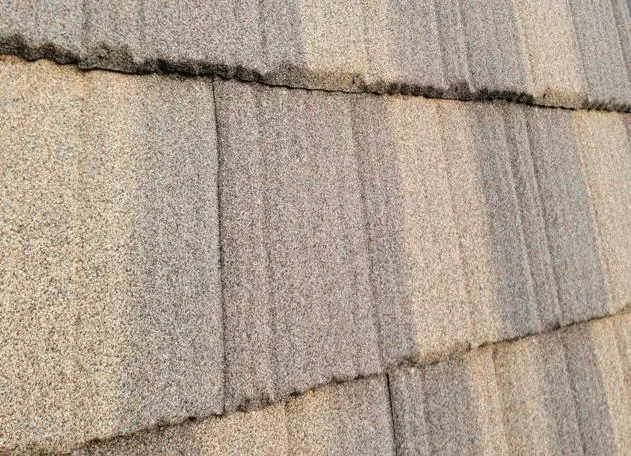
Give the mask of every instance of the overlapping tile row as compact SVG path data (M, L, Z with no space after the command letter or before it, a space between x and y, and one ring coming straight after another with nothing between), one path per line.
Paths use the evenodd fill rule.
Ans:
M475 350L461 357L417 368L402 368L389 375L397 449L397 455L452 454L523 455L586 454L627 454L631 444L631 396L629 344L630 314L625 314L507 343L503 343Z
M215 82L220 160L220 208L225 324L227 410L248 409L327 382L374 374L402 363L423 364L483 343L517 338L618 312L630 303L629 255L629 176L631 152L622 114L566 111L504 104L433 101L417 98L347 95L272 88L229 81Z
M575 112L502 103L475 103L287 89L204 78L120 75L5 58L0 63L0 107L6 126L1 137L2 191L0 218L1 264L0 371L0 447L60 449L93 439L128 433L161 423L261 407L332 382L378 375L403 363L420 366L481 344L515 338L622 311L631 302L629 183L631 168L628 115L611 113Z
M625 0L587 2L580 0L485 0L473 3L461 0L410 2L396 0L290 1L249 1L217 0L209 2L188 1L175 4L158 0L134 0L129 2L53 0L45 2L31 1L3 2L0 8L0 52L15 54L31 59L45 57L62 62L78 62L82 67L114 69L130 72L172 71L215 74L287 86L338 90L410 93L452 98L490 97L519 98L549 105L590 106L628 110L631 106L631 39L629 13Z
M107 72L84 73L47 63L26 64L8 58L0 63L0 170L2 177L0 188L0 448L19 448L18 454L44 448L63 448L95 438L104 438L156 424L223 411L223 359L217 206L217 160L212 85L210 81L152 76L139 78Z
M388 374L336 384L323 387L258 411L240 412L225 416L136 434L130 437L94 443L74 452L73 456L134 454L222 455L226 454L279 455L378 455L537 454L554 455L627 454L631 444L631 314L623 314L515 341L483 347L459 356L417 368L411 367L396 368Z
M96 442L74 452L71 456L108 455L168 455L172 454L205 456L214 455L303 455L307 456L324 455L394 455L394 439L387 381L385 374L367 379L358 379L339 384L329 385L257 411L241 412L192 423L139 433L128 438L114 439L108 442Z

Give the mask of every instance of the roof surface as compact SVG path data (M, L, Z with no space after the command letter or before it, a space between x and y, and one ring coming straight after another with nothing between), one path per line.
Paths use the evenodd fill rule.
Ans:
M125 3L5 2L0 7L0 55L0 75L0 363L0 454L259 454L263 455L562 454L628 454L631 450L631 143L630 21L624 2L537 1L427 2L417 4L346 2L182 2L175 6L150 1Z

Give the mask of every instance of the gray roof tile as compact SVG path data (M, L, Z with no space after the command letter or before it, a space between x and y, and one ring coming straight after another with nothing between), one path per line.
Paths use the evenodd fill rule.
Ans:
M587 84L586 96L590 103L597 106L608 103L615 104L627 103L631 86L628 69L626 64L620 37L616 23L626 20L624 16L615 19L611 1L598 1L568 0L574 22L576 40L581 54L583 70ZM628 27L629 17L627 13L626 19ZM620 8L615 12L621 14Z
M523 47L527 58L534 97L552 105L580 105L586 92L586 83L584 75L581 56L578 46L571 12L567 0L513 0L521 28Z
M502 418L490 349L482 349L464 357L440 362L419 368L402 368L389 375L398 454L405 455L428 454L481 454L498 455L507 453Z
M380 363L376 324L369 278L369 262L357 162L350 123L350 106L343 96L329 94L259 88L255 93L246 85L220 81L217 90L221 144L228 144L227 154L222 154L221 181L227 184L227 194L222 191L223 225L223 255L229 268L224 271L224 281L228 286L225 302L228 317L226 339L245 363L230 367L230 377L242 383L251 362L248 353L271 353L275 392L280 397L337 379L347 379L380 371ZM239 329L246 326L251 316L241 311L244 307L271 316L271 337L263 319L254 331L263 337L245 340ZM256 283L269 283L244 296L236 288L251 278ZM254 115L264 127L257 131L256 120L232 111L245 106L256 107ZM247 147L230 147L234 133L243 134L243 127L253 139L239 144ZM241 212L231 202L243 198L242 206L254 209ZM247 233L249 244L236 244L232 240ZM238 406L241 394L228 386ZM253 186L249 188L238 184L245 179ZM258 373L253 373L252 380L246 380L245 385L256 381ZM229 102L236 98L244 100L237 106ZM261 261L252 262L252 254Z
M527 261L533 284L536 314L533 323L533 328L542 329L550 329L556 327L561 320L561 312L558 300L557 290L547 237L540 192L535 173L525 115L522 108L511 104L507 104L501 107L503 114L508 152L520 215L521 228L526 249Z
M518 94L523 93L530 94L532 89L516 14L513 3L502 0L485 0L478 2L461 2L462 21L466 38L467 54L472 85L475 92L509 92Z
M536 108L523 109L526 116L531 150L543 211L552 263L556 280L562 317L561 323L565 325L573 321L582 320L604 315L609 311L607 292L600 256L594 213L580 161L577 138L574 131L572 114L566 111Z
M372 260L374 290L380 325L384 358L389 364L402 357L429 359L466 344L471 339L470 312L467 304L456 229L454 221L445 161L440 144L439 120L435 105L420 99L390 99L383 105L378 97L362 97L357 99L354 115L354 127L366 197L366 205ZM421 130L414 127L420 123L425 126Z
M507 438L511 454L582 454L581 439L569 376L565 366L563 346L557 334L544 337L535 337L498 347L495 354L495 368L503 406Z
M566 355L574 393L585 454L622 454L629 448L631 436L631 405L629 391L624 388L624 378L616 342L615 331L612 320L608 319L570 329L565 338Z
M440 103L440 111L444 149L447 157L447 165L461 253L466 277L470 311L476 333L472 338L472 342L479 343L514 337L538 326L535 307L533 286L527 262L518 205L508 153L505 128L500 111L492 105L473 106L461 103Z

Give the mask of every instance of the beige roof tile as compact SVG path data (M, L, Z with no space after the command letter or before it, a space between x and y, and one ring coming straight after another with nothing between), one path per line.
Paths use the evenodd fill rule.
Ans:
M613 313L631 304L631 228L631 149L623 119L621 115L579 111L574 116L576 132L579 142L582 163L594 208L600 239L601 250L608 277L611 306Z
M361 379L342 384L332 385L288 400L286 407L289 442L289 454L304 455L364 455L369 454L394 455L394 445L388 389L385 375L366 379Z
M193 415L198 416L223 412L223 361L221 305L219 299L215 124L212 106L212 87L208 82L151 76L142 78L99 72L85 74L44 62L26 65L7 59L1 63L3 118L10 119L0 149L5 166L4 193L11 205L2 205L3 237L9 255L3 257L4 301L8 306L1 322L3 371L9 389L0 396L0 407L7 415L0 423L1 445L61 446Z

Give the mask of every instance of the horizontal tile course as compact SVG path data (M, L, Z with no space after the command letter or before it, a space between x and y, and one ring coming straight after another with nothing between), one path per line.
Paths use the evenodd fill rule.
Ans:
M0 446L19 446L24 448L59 447L194 415L205 415L223 412L222 319L219 297L216 139L210 82L152 76L143 78L100 72L85 74L44 62L25 66L22 62L2 61L0 67L3 131L0 150L3 173L0 227L3 249L1 268L3 315L0 319L1 348L5 389L0 396Z
M402 455L445 454L624 454L628 450L630 398L624 370L629 367L620 343L631 330L629 314L622 314L527 338L483 347L462 355L420 367L402 367L391 370L387 376L381 375L318 388L258 411L242 412L138 433L128 437L90 444L72 455L157 454L211 455L248 453L257 455L348 454L393 454Z
M212 2L184 1L173 5L157 0L133 0L120 5L109 2L88 1L81 5L68 0L50 0L41 6L35 1L4 2L0 8L0 52L30 58L52 58L60 62L75 62L86 68L114 69L127 72L174 71L195 74L208 73L287 86L333 90L410 93L452 98L490 97L522 100L557 106L594 106L627 111L631 106L629 15L622 0L587 2L579 0L511 0L485 0L475 3L433 0L411 5L397 0L382 2L353 0L317 2L298 0L290 2L216 0Z

